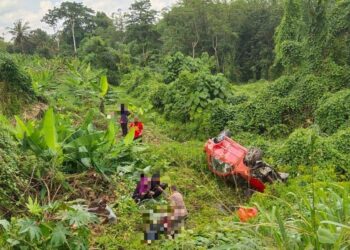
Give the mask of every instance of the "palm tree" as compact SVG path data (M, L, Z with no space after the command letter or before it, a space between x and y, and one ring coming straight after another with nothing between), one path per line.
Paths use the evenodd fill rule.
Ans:
M22 53L24 53L24 49L23 44L25 40L26 40L28 36L28 32L30 28L28 22L23 23L21 19L14 22L14 23L12 28L7 28L9 29L9 33L14 36L13 37L12 40L13 40L15 45L18 46L22 47L21 48Z

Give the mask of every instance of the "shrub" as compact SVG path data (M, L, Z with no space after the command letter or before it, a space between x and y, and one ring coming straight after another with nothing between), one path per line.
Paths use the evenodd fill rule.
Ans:
M105 42L99 37L92 37L83 40L81 45L79 49L79 54L81 58L82 58L84 62L89 63L96 68L108 70L107 71L108 82L114 85L119 85L119 77L117 65L120 61L119 56L117 51L112 48L107 46Z
M130 156L133 137L130 132L128 136L123 140L116 141L116 136L117 130L113 121L106 124L99 120L106 128L102 130L96 128L92 122L95 113L90 112L79 127L75 127L70 123L74 122L63 115L55 115L51 107L45 113L44 118L38 122L30 121L25 124L20 118L16 116L16 128L15 133L16 137L21 143L24 149L30 150L37 156L46 161L51 163L53 167L60 168L67 172L73 173L82 171L93 168L98 172L103 173L115 173L124 160Z
M11 221L4 220L0 220L0 245L6 249L88 249L90 232L89 225L97 221L96 216L79 206L70 206L67 204L61 204L56 202L46 206L41 206L37 201L30 198L26 205L30 215L22 218L17 217L13 217Z
M192 73L201 71L212 72L215 68L215 63L214 59L205 53L199 58L193 58L188 56L184 56L180 51L171 56L166 57L165 62L164 83L170 83L176 80L179 76L182 71L188 71Z
M13 138L6 124L0 120L0 181L1 185L0 192L0 216L4 214L8 216L16 212L16 207L23 203L23 194L24 190L28 189L28 182L34 167L38 170L41 168L45 168L45 163L33 155L21 152L18 144Z
M332 92L342 90L340 89L349 88L350 86L350 69L348 65L345 65L341 66L337 64L333 61L328 59L322 64L322 77L324 78L328 81L330 85L330 89Z
M287 69L291 69L299 65L303 58L302 48L302 44L299 42L288 40L283 42L282 41L280 51L281 49L281 62L283 66Z
M278 138L287 136L290 132L290 128L287 125L283 124L278 124L273 126L268 129L268 135L272 137L273 138Z
M7 87L7 90L11 90L15 92L17 92L18 95L22 94L25 96L29 97L33 97L35 96L33 91L31 87L31 80L28 74L27 74L21 69L19 67L11 58L11 57L5 54L1 53L0 54L0 82L5 82Z
M183 122L186 122L194 118L195 114L203 112L209 108L218 105L219 103L227 98L228 87L228 83L226 79L222 74L214 75L209 74L206 72L202 72L193 73L185 71L180 74L178 79L169 85L165 94L164 102L165 106L164 111L167 118L174 120L179 120Z
M167 89L167 86L165 85L159 85L154 91L150 97L151 101L151 102L153 106L157 111L162 112L164 111L165 102L164 101Z
M327 133L333 133L337 131L340 127L345 126L350 126L350 90L344 90L335 93L327 95L326 97L321 100L319 106L315 112L316 123L320 126L321 130Z
M187 58L180 52L178 52L171 56L166 57L165 62L165 66L166 70L164 74L164 82L167 83L174 82L172 81L176 80L182 70L186 68L186 62Z
M0 112L3 112L5 114L10 115L18 113L22 106L36 99L36 97L31 85L31 80L28 74L25 73L14 61L9 55L0 52Z
M294 131L282 145L276 145L274 149L270 151L274 158L278 159L278 163L293 166L312 166L317 165L325 167L326 166L331 166L338 167L346 169L350 161L334 147L331 140L329 138L320 136L318 132L315 128L309 128L307 129L298 129Z
M261 92L255 98L234 106L235 111L234 113L236 117L234 121L230 121L230 127L238 131L247 130L262 134L267 132L274 136L280 136L287 135L289 130L303 125L310 126L314 119L314 112L317 107L318 101L324 94L327 91L328 85L322 78L311 75L299 75L297 76L283 76L277 80ZM276 128L283 128L283 131L277 132Z
M155 95L157 91L160 86L164 85L162 82L161 75L147 67L142 69L138 68L135 69L129 73L123 76L123 81L122 85L126 88L128 94L139 99L144 101L143 104L144 104L148 101L152 101L153 96Z
M8 131L0 124L1 129L0 130L0 181L1 185L0 194L0 213L7 212L9 207L16 201L18 201L21 193L20 190L19 185L27 183L23 175L23 169L22 172L19 168L19 164L20 158L16 149L17 145L10 135Z
M350 127L343 130L340 130L335 134L331 137L332 143L333 141L333 146L340 152L345 155L349 154L350 150Z

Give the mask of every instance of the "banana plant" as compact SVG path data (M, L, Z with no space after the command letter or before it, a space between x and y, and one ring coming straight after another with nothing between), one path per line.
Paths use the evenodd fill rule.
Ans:
M99 95L100 99L100 112L104 114L105 112L105 108L104 104L105 100L105 97L107 93L109 88L109 85L106 74L100 77L100 91Z
M56 125L55 116L52 108L49 108L46 112L42 121L38 124L35 124L32 120L26 123L17 116L15 116L16 122L15 135L18 140L22 142L23 147L31 149L36 154L41 156L46 159L50 159L54 158L60 160L62 156L62 148L60 143L58 142L57 137Z
M110 121L106 130L97 130L92 123L93 119L94 113L90 112L83 123L79 127L75 128L71 125L66 117L56 116L50 107L46 112L42 121L35 123L30 121L26 123L16 116L17 124L14 133L16 137L26 149L30 149L37 155L48 161L55 160L56 166L62 166L67 172L79 172L90 168L94 168L101 173L117 171L116 160L130 154L130 149L133 145L133 141L135 129L131 129L127 136L123 140L117 141L116 139L118 131L114 122ZM106 87L102 94L106 94Z

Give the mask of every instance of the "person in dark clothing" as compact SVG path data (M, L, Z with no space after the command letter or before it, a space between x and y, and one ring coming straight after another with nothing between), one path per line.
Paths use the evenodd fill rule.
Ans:
M130 114L130 112L126 109L124 104L121 104L120 112L121 114L120 120L120 124L122 129L122 135L125 136L127 135L128 131L128 117Z
M160 174L158 173L156 173L152 176L151 181L151 185L150 190L152 193L152 198L156 198L161 195L168 186L168 184L160 182Z
M135 190L132 197L136 203L138 203L146 199L154 199L160 196L168 186L168 184L160 182L160 177L159 173L157 173L152 176L150 183L149 182L148 178L143 174L141 174L140 181L139 181Z

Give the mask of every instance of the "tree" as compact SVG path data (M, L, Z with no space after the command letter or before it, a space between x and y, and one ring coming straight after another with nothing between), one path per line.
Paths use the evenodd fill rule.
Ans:
M54 40L56 41L57 45L57 49L59 52L60 48L60 37L62 33L61 31L57 30L57 20L56 16L52 15L45 15L41 21L46 23L53 28L54 32Z
M85 31L93 26L93 17L94 11L91 9L85 6L81 3L71 2L63 2L60 6L50 10L43 18L42 21L52 26L52 27L56 26L59 21L63 21L63 25L66 30L70 30L72 38L73 43L74 53L76 54L77 50L76 29L79 28Z
M23 22L21 19L15 22L14 23L12 28L7 28L9 29L9 33L13 36L12 40L14 41L14 45L17 46L18 46L21 48L21 52L24 53L24 43L25 41L28 37L28 32L30 28L28 22L23 23Z
M126 14L126 26L127 42L136 42L137 46L136 51L142 54L142 62L145 63L149 56L149 51L153 49L157 49L160 45L159 40L159 33L155 29L154 23L156 18L157 11L151 9L151 4L150 0L136 0L129 9L130 12Z
M294 56L300 54L298 43L300 43L302 38L302 31L305 25L302 21L302 8L300 0L286 0L284 6L284 13L281 21L276 30L274 38L275 42L275 55L274 64L272 68L274 72L275 76L280 76L284 70L290 70L292 65L294 65L298 63ZM293 58L290 57L289 54L294 54ZM291 51L293 53L284 53Z
M3 37L0 37L0 53L2 51L6 51L7 49L8 44L5 42Z
M102 38L107 44L108 46L112 46L118 41L118 32L113 22L113 19L109 17L103 12L97 12L95 17L94 18L94 23L95 27L93 31L93 36L97 36Z
M116 30L116 35L115 40L122 43L125 43L126 39L126 32L125 34L126 28L126 16L121 9L118 9L117 12L112 13L112 17L114 21L114 23Z
M54 52L54 41L51 36L50 36L44 31L40 29L36 29L31 31L28 37L28 41L26 44L26 53L34 54L35 53L48 58L52 56Z
M210 3L208 10L208 35L211 39L212 47L211 49L214 51L214 55L216 62L217 71L229 75L229 66L232 62L232 58L234 58L235 53L235 49L238 38L238 33L231 24L230 15L232 12L228 11L228 4L216 4ZM237 16L234 21L237 22Z
M244 9L245 13L244 19L243 19L238 31L239 35L239 40L237 46L236 62L238 70L237 80L245 82L251 80L270 79L269 70L274 60L274 42L273 38L275 30L279 23L282 15L281 7L279 3L273 0L260 1L254 1L247 3Z
M160 24L160 28L162 35L162 40L165 44L164 49L167 52L174 53L179 50L185 54L190 55L194 58L195 56L204 52L208 52L212 45L212 41L208 33L209 24L208 19L209 0L183 0L178 5L173 7L169 12L164 13L164 17Z
M92 37L90 38L86 38L82 41L81 46L78 51L79 51L79 56L84 62L89 63L96 68L100 69L105 70L108 78L108 82L116 86L119 82L119 73L118 64L120 60L119 56L117 51L107 45L105 41L99 37Z

